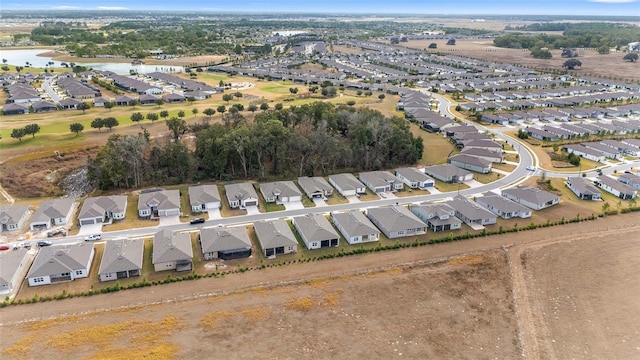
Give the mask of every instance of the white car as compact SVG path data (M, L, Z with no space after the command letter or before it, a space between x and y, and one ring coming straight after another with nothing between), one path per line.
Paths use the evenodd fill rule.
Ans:
M383 198L386 198L387 196L385 192L381 192L380 194L379 192L379 196Z
M86 237L85 236L85 241L95 241L103 239L101 234L92 234Z
M526 170L531 171L535 171L536 169L536 167L532 166L528 166L527 165Z

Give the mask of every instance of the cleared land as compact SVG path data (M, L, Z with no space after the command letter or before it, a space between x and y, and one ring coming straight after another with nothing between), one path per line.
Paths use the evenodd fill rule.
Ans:
M525 355L529 358L633 358L638 356L637 345L640 337L634 320L640 316L640 286L633 275L639 264L640 246L635 235L640 228L636 214L628 214L588 222L445 244L279 267L255 271L94 296L91 300L80 298L4 308L0 313L1 353L5 358L30 358L45 350L54 357L117 359L145 354L151 359L185 358L210 354L214 343L217 356L246 357L295 358L311 359L338 356L342 358L388 358L394 356L417 358L514 358Z

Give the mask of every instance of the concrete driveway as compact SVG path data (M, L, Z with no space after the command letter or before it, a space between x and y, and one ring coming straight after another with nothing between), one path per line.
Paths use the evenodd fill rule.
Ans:
M222 217L220 213L220 209L210 209L212 210L208 210L208 215L210 220L213 219L221 219Z
M296 202L291 202L283 203L283 206L284 204L286 210L294 210L303 209L304 207L304 206L301 201L294 201Z
M312 199L316 206L317 207L322 207L327 206L326 202L321 198L314 198Z
M98 234L102 233L102 223L98 223L100 224L81 225L80 227L78 235L84 236L92 234Z
M357 196L353 195L354 196L347 196L346 199L347 199L349 203L359 203L361 202L359 198Z
M181 224L180 220L179 215L174 215L176 216L163 216L159 217L159 226L163 226Z
M259 206L249 206L245 208L247 211L247 215L255 215L260 214L258 207Z

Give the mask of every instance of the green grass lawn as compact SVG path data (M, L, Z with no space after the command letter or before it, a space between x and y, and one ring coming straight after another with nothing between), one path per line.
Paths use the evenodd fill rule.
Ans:
M495 170L496 169L509 172L513 171L517 166L516 165L497 163L493 163L492 166Z
M447 159L452 152L456 150L454 145L447 139L441 135L428 132L422 129L417 124L411 124L410 129L412 134L423 139L424 149L422 156L418 163L420 165L428 165L443 164L447 162Z
M474 179L481 183L486 184L497 180L502 177L504 175L494 172L487 173L489 174L474 173Z

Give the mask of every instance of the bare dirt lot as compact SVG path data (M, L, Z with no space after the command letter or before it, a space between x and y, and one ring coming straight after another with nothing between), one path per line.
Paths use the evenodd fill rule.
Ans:
M532 359L601 358L637 358L640 354L640 334L634 320L640 317L640 287L635 272L640 264L639 222L636 214L625 214L588 222L446 244L293 265L243 273L95 296L4 308L0 312L0 347L3 358L31 358L45 350L53 357L105 359L135 358L144 355L150 360L215 355L230 358L373 358L405 357L412 358L528 358Z

